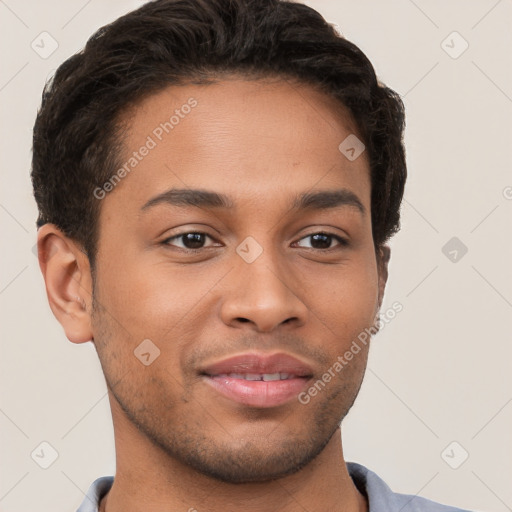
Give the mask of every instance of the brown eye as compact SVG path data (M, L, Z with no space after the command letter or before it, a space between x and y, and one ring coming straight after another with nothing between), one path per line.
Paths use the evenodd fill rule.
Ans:
M166 239L162 242L164 245L175 246L182 249L189 250L195 250L203 248L205 243L206 239L211 239L211 237L205 233L199 232L185 232Z
M312 234L305 236L301 240L311 239L310 246L305 248L308 248L322 250L328 250L336 247L330 247L334 239L337 243L338 241L338 245L343 247L349 245L346 239L334 234L321 232Z

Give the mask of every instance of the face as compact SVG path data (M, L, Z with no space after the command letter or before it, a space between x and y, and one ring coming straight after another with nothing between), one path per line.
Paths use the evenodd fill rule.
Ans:
M371 229L369 168L365 152L352 162L337 148L346 137L358 131L342 106L306 85L233 79L206 86L191 85L172 87L143 101L129 116L130 125L121 159L129 170L102 199L92 327L94 341L117 412L168 455L202 473L227 482L263 481L295 472L319 454L333 436L357 395L367 362L366 346L305 405L297 397L323 376L365 328L373 326L382 292Z

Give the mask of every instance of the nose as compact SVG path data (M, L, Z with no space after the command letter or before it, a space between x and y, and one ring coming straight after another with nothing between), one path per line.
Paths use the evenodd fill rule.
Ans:
M224 297L221 307L221 316L224 323L232 327L240 327L244 324L248 324L253 329L259 332L271 332L282 324L291 325L298 327L304 325L307 319L308 309L303 301L298 279L290 269L286 269L284 261L278 262L274 251L265 250L255 261L248 263L235 254L233 271L228 274L223 293Z

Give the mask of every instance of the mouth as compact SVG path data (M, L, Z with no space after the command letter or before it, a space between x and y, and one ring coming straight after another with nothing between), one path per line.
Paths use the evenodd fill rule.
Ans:
M262 374L256 373L234 373L214 375L212 376L219 377L226 377L236 379L241 379L254 382L255 381L262 381L267 382L271 381L288 380L292 379L299 378L298 376L293 374L287 373L282 373L278 372L276 373L266 373Z
M201 376L205 382L221 395L237 403L252 407L267 408L282 405L294 399L307 385L313 374L311 367L297 358L288 354L280 353L270 355L254 353L246 353L211 364L200 371Z

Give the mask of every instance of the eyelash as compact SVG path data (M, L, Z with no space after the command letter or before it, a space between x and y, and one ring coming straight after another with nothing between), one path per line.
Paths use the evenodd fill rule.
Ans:
M198 231L187 231L182 233L177 234L162 241L161 244L167 247L172 247L185 252L192 253L196 253L208 248L209 247L204 247L195 249L176 247L172 246L169 242L173 240L178 239L186 235L191 234L199 234L204 235L213 240L215 239L206 233ZM322 235L330 237L334 239L339 242L338 248L343 248L348 246L349 242L344 238L336 234L323 231L318 232L314 232L303 237L298 241L317 235ZM316 251L327 252L336 249L336 246L325 249L307 248Z

